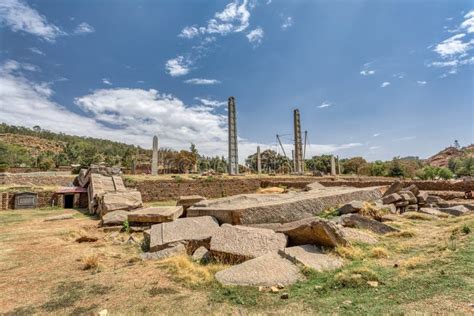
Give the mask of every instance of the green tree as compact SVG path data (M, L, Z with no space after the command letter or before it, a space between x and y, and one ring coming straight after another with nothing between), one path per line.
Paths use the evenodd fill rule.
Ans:
M438 172L438 177L445 180L452 179L454 176L453 172L449 169L447 168L442 167L444 168L439 168Z
M385 163L379 160L376 161L370 165L370 167L369 171L371 176L384 176L386 173L386 167Z
M361 167L367 163L367 162L364 158L360 157L354 157L344 161L343 166L344 173L349 174L358 174Z

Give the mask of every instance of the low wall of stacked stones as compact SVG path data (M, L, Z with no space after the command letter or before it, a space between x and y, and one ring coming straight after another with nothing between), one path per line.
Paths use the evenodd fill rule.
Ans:
M49 207L54 205L58 205L59 201L57 196L54 191L41 191L39 192L35 192L37 195L37 208L42 208ZM10 191L12 192L0 192L0 210L8 210L14 209L15 201L15 195L21 192Z
M74 181L75 175L59 172L61 173L50 172L46 173L6 173L0 173L0 185L9 186L7 185L16 186L67 186Z

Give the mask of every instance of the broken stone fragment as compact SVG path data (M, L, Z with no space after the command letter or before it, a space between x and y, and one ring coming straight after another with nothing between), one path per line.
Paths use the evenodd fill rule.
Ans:
M402 200L402 201L406 201L410 203L408 204L415 204L417 203L417 199L415 195L410 191L400 191L398 194L401 196Z
M291 261L304 265L306 267L311 268L315 270L320 272L334 270L339 268L343 266L343 260L335 255L323 252L319 247L312 245L300 245L302 246L297 246L286 248L280 252L281 255L287 258Z
M398 193L403 187L403 185L400 180L396 180L385 192L383 195L383 197L390 195L394 193ZM388 202L390 203L385 203L383 204L388 204L393 202Z
M364 202L360 201L352 201L344 205L337 210L338 214L341 215L351 213L358 213L364 206Z
M427 204L428 194L427 192L420 192L417 196L417 200L418 204L424 205Z
M335 247L341 245L347 245L348 241L344 237L343 233L335 223L321 218L313 217L297 221L283 224L274 231L287 235L289 239L289 244L294 246L298 245L311 244L330 247Z
M206 263L210 262L211 259L211 255L208 249L202 246L195 250L192 256L193 261L195 261L201 263Z
M423 207L418 210L418 212L430 215L436 216L441 218L445 218L449 217L449 214L442 212L437 209L433 208Z
M240 226L234 226L227 224L223 224L219 229L215 230L211 238L210 249L213 257L218 259L220 262L232 264L238 263L264 255L271 252L275 253L279 250L285 248L287 243L287 237L283 234L274 232L273 230L268 229Z
M107 213L103 216L102 215L102 219L100 223L101 226L113 226L122 225L127 219L129 212L127 211L121 210L117 210L119 211L114 211Z
M276 253L270 253L263 256L255 258L221 271L217 272L215 276L217 281L224 285L253 286L265 286L269 287L281 284L285 286L290 285L304 278L297 266L287 259Z
M344 236L349 242L353 243L353 242L357 243L376 244L378 241L378 239L370 233L363 230L358 229L349 227L342 227L341 229L343 232Z
M418 188L415 184L413 184L405 188L404 189L404 190L412 192L414 196L418 196L420 192Z
M179 218L174 221L157 224L152 226L150 230L144 233L145 238L151 252L157 251L176 245L176 243L184 243L187 248L188 252L192 253L196 249L200 246L209 246L209 242L211 237L218 228L219 230L219 225L216 219L210 216L201 216L203 217L183 218Z
M414 204L413 204L406 206L404 211L407 212L417 212L418 210L418 205Z
M430 195L429 195L426 200L426 203L432 205L437 205L444 202L446 201L438 196Z
M183 208L180 206L166 206L164 207L153 207L136 210L131 212L127 214L128 222L131 223L150 224L154 224L176 220L183 212Z
M142 207L142 200L141 193L137 191L128 191L120 192L108 192L103 195L100 199L99 203L100 207L100 215L103 216L107 213L112 211L119 210L128 210L128 211Z
M398 194L396 193L392 193L394 194L387 195L383 197L382 196L382 200L383 204L391 204L399 201L403 198Z
M198 195L191 195L187 196L180 196L176 204L178 206L182 206L183 208L183 214L182 214L185 218L187 209L195 204L200 202L206 200L206 198L202 196Z
M140 254L140 257L144 260L158 260L167 258L172 256L179 255L185 255L186 253L186 249L183 244L177 244L175 246L158 251L154 252L149 252Z
M342 226L369 230L378 234L387 234L385 233L400 231L397 229L392 227L372 219L362 216L358 214L347 214L339 217L339 222Z
M400 202L396 202L395 205L398 208L403 208L409 205L411 203L408 201L398 201Z
M440 208L439 211L455 216L458 216L465 215L471 211L463 205L457 205L459 206L455 206L446 208Z

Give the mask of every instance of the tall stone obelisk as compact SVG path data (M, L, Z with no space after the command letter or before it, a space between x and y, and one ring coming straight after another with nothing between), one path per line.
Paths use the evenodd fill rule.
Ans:
M336 175L336 171L335 156L333 155L331 155L331 175L334 176Z
M303 172L303 163L302 142L301 129L300 118L300 114L298 109L294 109L294 140L295 138L294 161L295 173L300 174L304 173Z
M237 137L236 118L235 97L229 97L228 100L228 171L229 175L236 175L239 173L238 158L238 148Z
M257 146L257 173L260 174L261 174L261 159L260 146Z
M152 160L151 173L154 177L155 176L158 174L158 138L159 137L155 136L153 138L153 147Z

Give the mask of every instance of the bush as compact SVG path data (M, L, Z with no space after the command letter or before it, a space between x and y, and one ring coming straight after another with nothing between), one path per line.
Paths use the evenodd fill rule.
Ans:
M450 169L446 168L439 168L438 172L438 177L445 180L451 179L455 176L454 175Z

